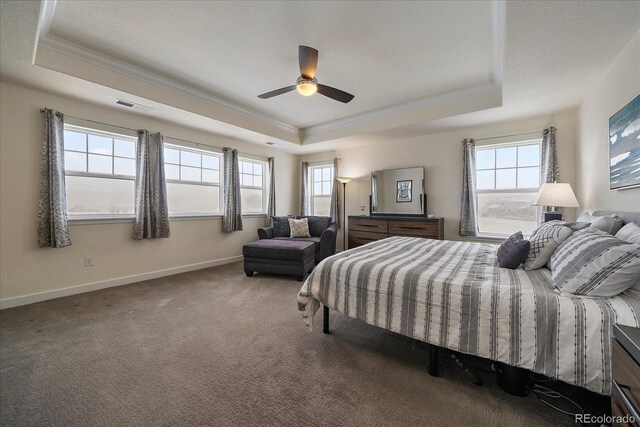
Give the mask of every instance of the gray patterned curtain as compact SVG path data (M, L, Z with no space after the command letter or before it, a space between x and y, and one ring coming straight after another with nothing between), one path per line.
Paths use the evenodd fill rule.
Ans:
M38 246L43 247L61 248L71 245L71 240L68 232L67 221L67 211L65 181L64 154L64 118L63 114L51 109L42 109L44 122L42 139L40 187L37 222Z
M463 147L463 180L459 234L462 236L478 236L477 206L476 172L475 149L475 143L473 139L466 139L462 141Z
M335 223L340 227L340 213L339 196L339 192L340 184L337 179L339 175L338 174L338 158L336 157L333 161L333 181L331 194L330 198L331 202L330 209L330 215Z
M540 180L540 184L549 183L557 183L559 180L559 169L558 165L556 141L555 133L556 131L555 127L551 127L543 130L543 138L541 144L541 157ZM542 207L542 216L545 212L554 210L555 207L547 206ZM561 207L556 209L561 211Z
M268 198L267 213L266 224L267 226L271 225L272 217L276 215L276 206L275 183L275 176L274 157L268 157L268 169L269 181Z
M301 215L309 215L309 162L302 162L302 174L301 181L302 179L301 186L302 186L301 191Z
M139 130L136 151L136 180L135 203L135 216L132 236L134 240L161 238L170 238L170 229L164 167L164 147L163 136L159 133L151 135L147 130Z
M223 232L243 231L241 212L241 204L240 181L238 151L227 147L223 148L224 178L224 197Z

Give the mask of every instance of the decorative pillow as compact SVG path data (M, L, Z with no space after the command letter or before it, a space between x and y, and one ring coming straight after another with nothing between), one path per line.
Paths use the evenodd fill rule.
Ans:
M289 224L291 232L290 235L291 238L311 237L309 230L308 222L307 218L297 219L289 218Z
M321 236L323 232L327 229L331 221L331 217L317 216L310 216L306 217L309 224L310 236Z
M640 282L640 245L627 243L603 231L593 228L589 228L576 232L563 243L553 255L550 262L554 284L560 292L581 295L608 297L615 296Z
M577 222L565 222L563 225L570 228L573 232L586 228L588 228L591 224L587 222L579 222L575 221Z
M634 223L630 222L621 228L615 235L615 237L621 240L631 243L640 244L640 228Z
M624 224L623 220L615 215L599 216L593 216L587 213L582 213L577 221L580 222L587 222L591 223L591 227L595 228L608 233L614 235L621 229Z
M572 231L569 227L565 226L562 221L550 221L542 224L535 230L530 237L530 250L524 262L524 270L532 270L544 267L547 263L557 247L571 235Z
M640 227L634 223L628 223L623 227L616 233L615 237L626 242L640 245ZM625 291L625 294L636 298L640 299L640 279L639 282L634 285L630 288Z
M498 249L497 256L499 265L503 268L516 269L523 263L529 252L530 246L530 242L523 238L523 232L519 231L512 235L503 242Z
M284 216L279 217L277 216L272 217L272 222L274 230L273 233L273 237L289 237L291 233L289 222L289 218Z

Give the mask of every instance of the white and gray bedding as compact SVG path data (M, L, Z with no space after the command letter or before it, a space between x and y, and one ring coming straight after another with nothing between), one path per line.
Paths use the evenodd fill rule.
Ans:
M497 246L485 244L400 237L392 237L341 253L326 259L317 266L303 285L298 296L298 305L306 322L312 326L315 313L322 304L347 315L400 334L439 346L524 368L603 394L611 394L611 333L613 323L640 326L640 299L622 294L616 297L600 298L560 295L554 292L550 271L545 268L530 271L504 269L497 266Z

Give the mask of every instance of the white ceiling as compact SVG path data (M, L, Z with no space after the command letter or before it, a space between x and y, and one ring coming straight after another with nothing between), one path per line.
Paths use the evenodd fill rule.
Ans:
M360 2L292 2L288 1L226 2L120 1L114 0L98 2L74 1L57 1L49 34L176 80L273 117L296 128L304 128L352 115L445 93L491 83L493 78L491 4L485 1L449 2L383 2L372 4ZM259 94L293 84L300 74L297 56L299 43L319 49L318 81L356 95L355 99L346 105L322 96L303 97L294 92L267 100L256 98Z
M59 0L49 17L51 28L38 24L40 1L0 2L0 79L112 107L116 98L130 99L155 108L151 111L138 113L257 143L275 140L281 148L296 153L314 152L372 142L382 135L386 138L404 138L450 128L514 119L566 109L578 105L589 85L595 81L640 28L640 2L611 1L575 2L508 2L500 20L500 3L482 2L320 2L108 2ZM345 105L317 95L306 99L294 92L269 100L259 100L257 94L293 83L297 75L297 44L307 44L319 49L318 81L356 94L354 101Z

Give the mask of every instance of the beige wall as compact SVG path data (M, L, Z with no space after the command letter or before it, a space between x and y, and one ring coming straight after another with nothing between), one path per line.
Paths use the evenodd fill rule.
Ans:
M608 150L609 118L633 99L640 94L640 31L631 41L612 64L597 84L593 86L581 104L579 114L580 123L578 131L577 157L578 161L577 172L578 191L577 196L583 211L604 210L638 211L640 207L640 188L621 190L609 190L609 155Z
M54 108L68 115L130 128L146 128L173 137L219 147L232 146L242 152L264 157L274 156L276 165L277 207L279 215L294 212L298 205L298 184L299 158L271 147L230 139L120 111L108 109L37 91L2 83L0 89L0 296L2 307L111 285L137 281L145 278L208 265L241 255L241 244L257 239L256 229L264 224L264 217L244 217L244 231L227 234L221 232L221 219L171 220L171 239L140 241L130 240L132 222L117 222L94 224L73 224L69 227L73 246L60 249L38 249L36 243L36 221L42 122L39 111L41 107ZM84 267L85 255L94 255L95 267ZM65 288L88 285L74 290Z
M460 209L460 194L462 178L462 154L461 141L465 138L478 138L493 137L534 131L538 134L518 137L527 139L540 136L544 128L554 125L557 129L557 139L561 181L568 182L575 188L575 171L576 109L523 120L472 127L401 140L391 140L371 146L360 147L306 157L302 160L309 161L331 158L335 156L340 158L340 175L355 178L347 187L347 215L359 215L360 206L365 206L365 212L369 212L370 176L371 170L419 166L425 166L425 189L428 196L428 213L445 218L445 239L459 240L458 230ZM568 219L575 218L575 213L569 208L566 213ZM483 143L508 142L505 138L497 140L487 141ZM339 238L338 247L342 244Z

